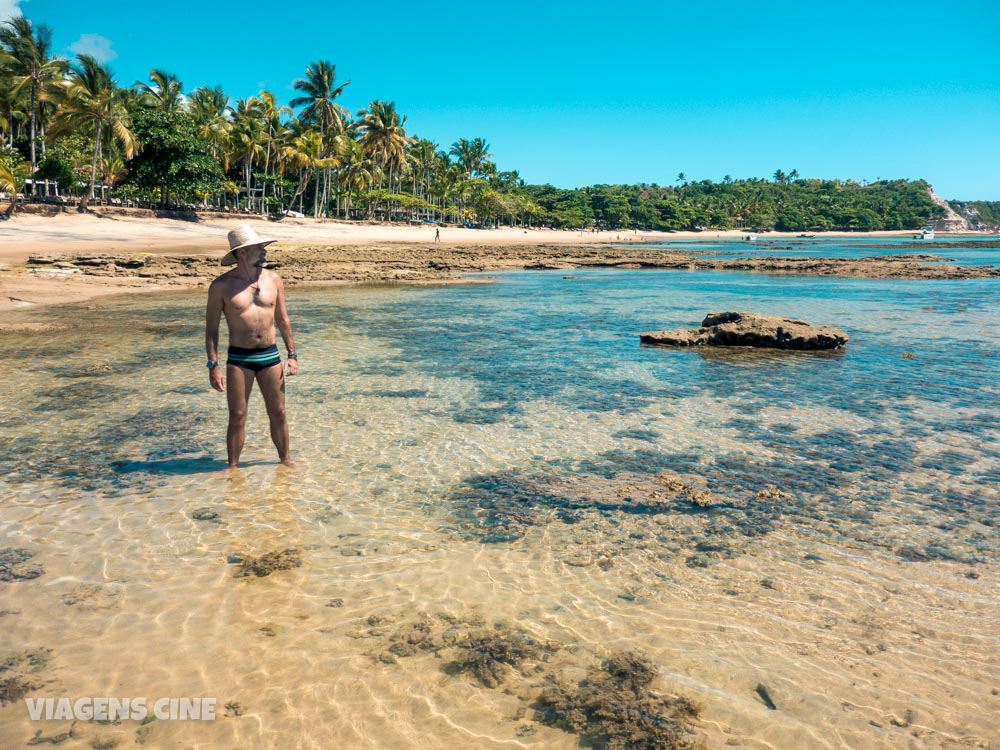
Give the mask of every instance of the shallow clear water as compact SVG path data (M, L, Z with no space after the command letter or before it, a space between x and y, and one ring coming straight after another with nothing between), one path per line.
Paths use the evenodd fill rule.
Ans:
M950 259L959 265L1000 265L1000 248L986 246L996 244L998 236L942 236L932 241L914 240L906 237L812 238L760 239L752 242L736 239L714 240L709 237L703 239L670 241L626 246L633 247L659 247L692 252L709 252L715 257L723 258L772 256L813 258L832 257L858 258L911 253L924 253L937 255ZM982 243L983 247L941 247L967 242Z
M72 323L68 330L0 336L0 545L28 548L47 572L35 580L2 584L8 649L51 648L45 695L206 695L243 704L246 714L212 723L157 723L144 739L152 746L439 747L577 747L575 736L516 717L537 685L526 683L508 694L441 671L442 660L426 653L383 664L385 629L424 613L452 619L480 615L565 644L557 663L579 671L614 647L642 650L661 666L659 689L689 695L704 705L702 731L713 745L760 747L948 747L948 742L994 739L1000 634L997 515L1000 486L999 285L993 280L945 282L838 279L730 273L598 271L502 273L494 284L429 287L295 289L288 296L303 373L289 383L288 403L296 471L276 467L260 398L252 399L244 470L223 478L225 399L209 390L203 365L201 293L112 299L88 308L20 312L24 320ZM640 347L638 331L697 325L706 311L753 310L839 326L852 337L846 351L834 354L671 350ZM625 510L598 500L662 472L705 484L722 500L711 509ZM257 579L234 579L228 554L299 548L303 567ZM0 709L0 744L26 741L38 728L18 705ZM753 691L764 682L781 710L768 711ZM138 724L105 730L132 742ZM760 499L768 484L781 490L778 502ZM219 513L211 522L191 518L202 507Z

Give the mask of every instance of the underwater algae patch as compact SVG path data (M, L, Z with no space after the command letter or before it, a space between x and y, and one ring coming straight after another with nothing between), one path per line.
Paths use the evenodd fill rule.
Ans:
M491 628L487 627L484 619L475 613L461 619L442 613L434 617L421 613L415 620L405 621L395 627L387 627L389 619L374 614L365 621L369 628L355 633L355 637L376 639L381 646L374 656L378 661L388 664L395 663L397 659L412 656L420 652L430 652L441 658L450 657L441 667L447 674L471 676L485 687L496 688L505 682L509 676L529 664L533 665L546 660L562 646L557 642L539 640L523 629L497 623Z
M692 729L701 709L686 697L663 696L651 691L650 686L658 674L658 669L649 659L637 652L617 652L589 670L586 678L575 684L554 677L539 695L536 706L542 723L575 733L591 746L611 750L695 750L706 746L694 733Z
M302 562L298 549L294 548L288 548L283 550L268 552L258 556L254 556L243 553L237 553L229 556L228 563L238 565L234 578L249 577L265 577L276 571L281 571L301 567Z
M519 668L524 662L540 662L559 647L555 644L539 642L523 630L507 629L483 630L470 633L457 648L458 654L455 660L446 666L446 671L457 674L467 674L473 676L486 687L497 688L504 682L507 668Z
M681 555L696 556L701 567L711 558L727 558L739 553L751 538L769 532L791 496L776 487L764 484L756 494L724 495L711 491L703 478L666 472L650 475L625 473L603 476L509 471L471 477L447 498L456 516L455 531L460 537L491 544L518 542L533 530L563 523L575 538L564 556L566 564L584 567L592 562L605 563L617 555L637 553L665 559Z
M204 457L208 448L207 439L201 437L203 425L211 421L212 415L180 405L163 408L148 407L124 416L108 406L131 394L134 389L104 389L102 384L84 381L44 393L36 406L39 410L59 417L60 429L53 429L50 422L38 421L31 423L32 432L17 437L18 451L0 451L0 472L8 482L19 484L39 481L81 492L120 490L124 488L142 490L151 487L151 474L170 473L173 461L198 454ZM97 423L86 421L91 417L98 417Z
M32 691L40 689L42 685L38 680L40 672L47 667L51 654L51 650L46 648L39 648L9 655L0 660L0 707L18 702Z
M539 638L519 627L496 622L490 627L478 612L462 617L441 613L432 616L422 612L413 619L404 619L393 626L392 617L372 615L351 636L375 641L372 657L378 662L390 666L400 659L429 653L441 660L441 670L451 676L469 678L484 687L517 696L522 706L511 720L529 719L532 723L519 726L518 737L532 734L537 723L579 735L581 746L609 750L697 750L705 745L695 731L700 708L687 697L661 695L651 688L660 670L644 653L615 651L598 660L578 645ZM565 675L585 671L585 679L570 679ZM561 664L553 663L556 654L562 655Z
M963 489L911 471L912 449L881 441L873 446L844 431L837 430L774 443L781 456L729 453L707 457L692 453L669 453L648 449L618 450L550 462L545 466L474 475L457 483L442 499L452 516L451 532L463 539L489 544L539 543L553 550L569 564L581 566L623 555L634 555L653 564L681 556L689 566L702 567L752 551L754 541L779 529L814 537L818 533L833 543L864 548L910 562L945 559L973 565L997 554L997 545L990 539L996 505L990 493L965 496ZM821 449L831 437L858 458L854 467L841 467ZM922 511L900 524L893 505L903 499ZM886 469L885 453L899 454L901 471ZM955 512L961 512L962 533L956 533ZM877 453L884 463L870 459Z
M46 572L44 566L36 563L27 563L35 554L27 549L8 547L0 550L0 582L7 583L38 578Z

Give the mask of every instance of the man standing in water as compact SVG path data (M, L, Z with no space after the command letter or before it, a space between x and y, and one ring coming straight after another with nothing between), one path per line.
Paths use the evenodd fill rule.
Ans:
M248 403L255 379L259 385L270 421L270 433L282 464L291 465L285 403L284 373L276 344L275 327L280 332L288 354L287 375L296 375L298 368L290 322L285 304L283 282L275 271L266 268L266 246L275 240L259 238L252 228L244 224L227 233L230 249L220 264L237 266L213 280L209 288L206 315L206 345L210 385L218 392L226 391L229 413L227 436L228 465L231 470L237 467L245 439L245 427ZM219 323L223 312L226 318L229 334L226 375L224 380L218 360Z

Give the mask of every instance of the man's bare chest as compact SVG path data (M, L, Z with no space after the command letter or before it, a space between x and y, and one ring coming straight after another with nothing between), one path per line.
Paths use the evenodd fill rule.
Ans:
M240 285L228 290L224 300L225 308L240 313L256 309L273 311L277 297L277 290L272 282L263 280L256 285Z

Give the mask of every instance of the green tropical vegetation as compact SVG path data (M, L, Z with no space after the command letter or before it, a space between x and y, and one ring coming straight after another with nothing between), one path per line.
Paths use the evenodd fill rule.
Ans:
M969 221L971 227L975 229L1000 229L1000 201L956 201L948 201L952 209Z
M354 115L338 102L351 81L340 81L335 65L325 60L311 63L292 85L296 95L283 107L271 90L233 101L220 87L203 86L189 90L169 71L154 67L146 80L124 85L109 67L84 54L69 62L52 53L52 29L20 16L0 26L0 183L38 193L35 181L55 180L60 194L79 196L81 211L93 200L123 201L131 205L215 208L281 216L292 210L316 217L379 221L404 220L610 229L633 228L668 230L720 228L801 231L836 229L882 230L918 228L941 214L922 180L881 180L872 184L801 177L797 170L776 170L771 178L689 181L682 171L670 185L598 185L572 189L526 184L517 171L500 171L484 138L459 138L447 147L407 132L407 119L391 101L375 99ZM978 211L995 217L995 209L984 205Z

